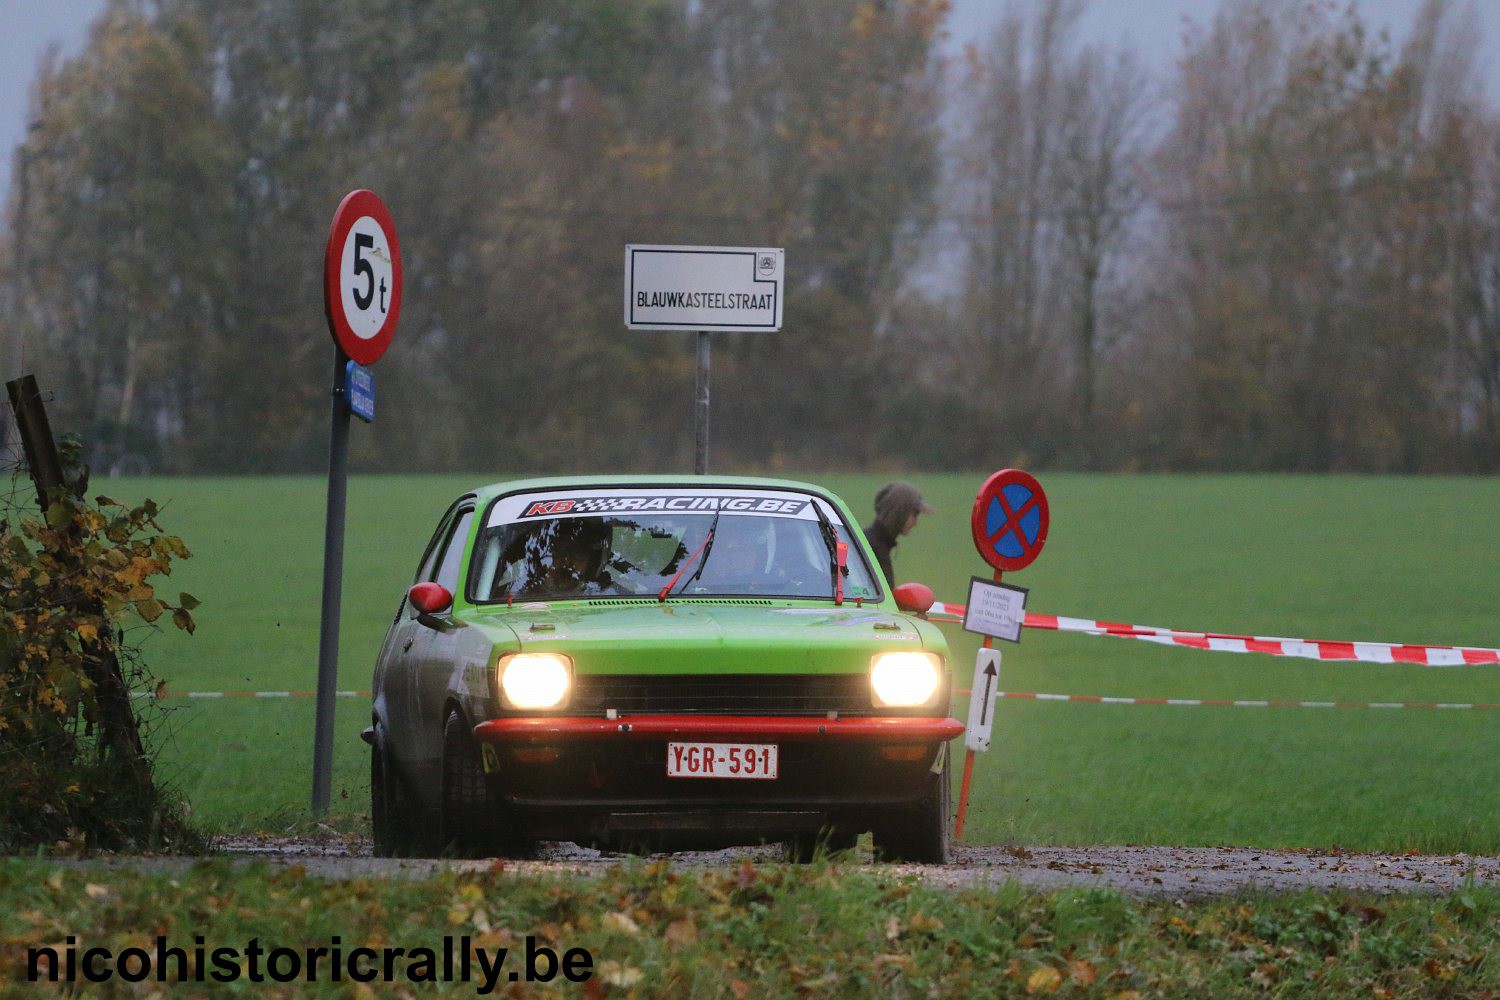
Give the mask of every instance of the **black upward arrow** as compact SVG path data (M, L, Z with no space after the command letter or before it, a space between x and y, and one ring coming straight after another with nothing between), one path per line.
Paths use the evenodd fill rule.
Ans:
M986 683L983 706L980 724L984 725L986 721L988 710L991 704L990 692L997 674L997 670L993 661L990 661L987 665L984 674L986 678Z

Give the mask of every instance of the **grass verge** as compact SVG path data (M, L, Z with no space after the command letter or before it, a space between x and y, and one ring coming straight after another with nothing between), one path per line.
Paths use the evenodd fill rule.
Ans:
M242 977L234 988L281 996L362 996L397 991L423 975L421 947L442 955L444 935L487 950L510 948L495 992L506 995L556 994L721 997L1058 995L1133 998L1156 996L1493 996L1500 981L1500 892L1475 887L1438 897L1305 894L1197 902L1138 901L1107 891L1032 893L1010 884L995 890L950 892L896 877L853 871L834 863L794 866L744 864L728 870L675 870L665 863L620 865L593 879L521 877L501 870L444 874L424 879L314 880L298 869L205 862L183 875L102 867L61 868L37 861L8 860L0 863L0 995L32 996L38 987L26 981L27 949L50 945L62 949L73 934L76 948L154 948L157 935L191 954L198 936L206 947L306 949L331 946L407 949L392 967L397 986L330 981L326 963L318 980L250 985L248 959L231 966ZM581 947L591 955L590 981L529 986L524 980L526 937L559 954ZM482 983L438 984L449 995L476 995ZM441 976L440 958L425 968Z

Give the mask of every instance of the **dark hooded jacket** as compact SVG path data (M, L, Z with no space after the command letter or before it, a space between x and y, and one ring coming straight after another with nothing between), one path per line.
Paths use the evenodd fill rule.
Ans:
M933 508L925 502L915 487L908 483L897 481L885 485L877 494L874 501L876 520L863 530L889 585L895 587L892 559L892 551L896 546L903 529L912 515L933 512Z

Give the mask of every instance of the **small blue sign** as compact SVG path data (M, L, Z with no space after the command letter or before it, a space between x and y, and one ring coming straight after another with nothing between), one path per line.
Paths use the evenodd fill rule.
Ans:
M999 537L994 543L994 550L1011 559L1021 558L1036 545L1041 525L1041 507L1031 503L1033 492L1021 483L1009 483L1000 488L1006 502L1003 506L999 495L992 497L986 515L986 529L992 539ZM1008 529L1002 534L1001 528Z
M372 422L375 418L375 382L373 373L368 369L351 360L345 365L344 393L347 405L352 414L367 422Z

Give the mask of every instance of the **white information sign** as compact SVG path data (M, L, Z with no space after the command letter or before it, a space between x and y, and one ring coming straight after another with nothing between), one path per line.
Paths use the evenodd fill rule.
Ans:
M1019 644L1024 619L1027 589L972 577L963 625L964 630Z
M624 314L626 328L639 330L744 331L777 331L782 325L784 278L784 249L774 248L650 245L627 245L625 249Z
M978 652L972 684L966 732L966 749L976 752L983 752L989 750L1000 677L1001 653L997 648L981 648Z

